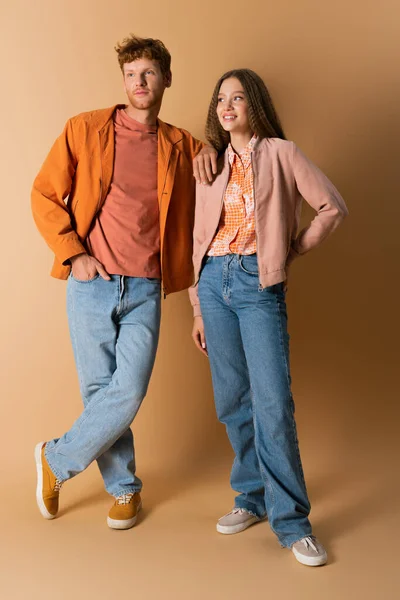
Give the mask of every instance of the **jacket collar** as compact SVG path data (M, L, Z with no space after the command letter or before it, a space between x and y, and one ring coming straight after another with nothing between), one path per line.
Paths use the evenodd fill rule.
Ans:
M126 104L117 104L108 108L95 111L93 115L93 123L97 130L99 131L105 127L111 121L116 110L120 108L124 108ZM159 130L159 135L168 142L173 145L183 139L182 132L177 128L157 118L157 123Z
M251 162L251 154L258 139L254 133L250 140L246 146L244 147L240 153L236 154L230 142L227 149L229 163L231 168L237 156L239 156L245 169L247 169Z

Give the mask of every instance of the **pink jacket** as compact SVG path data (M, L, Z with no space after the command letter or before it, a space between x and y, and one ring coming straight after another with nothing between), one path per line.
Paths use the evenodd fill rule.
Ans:
M306 253L317 246L335 229L348 213L345 203L337 190L329 180L301 151L293 142L274 138L265 138L257 143L252 154L252 164L254 179L255 221L259 278L262 288L273 285L286 280L285 268L297 257ZM223 204L224 193L229 179L230 171L227 150L221 160L220 168L212 185L208 186L197 185L196 190L193 260L195 277L193 286L189 290L190 299L194 309L194 316L201 315L197 286L203 259L218 227ZM312 222L298 234L298 229L303 198L318 212Z

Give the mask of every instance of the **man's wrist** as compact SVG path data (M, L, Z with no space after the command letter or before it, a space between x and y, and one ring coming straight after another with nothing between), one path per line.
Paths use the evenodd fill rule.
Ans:
M80 253L71 257L70 256L69 262L70 260L71 265L73 265L76 259L83 256L85 256L88 254L85 252L81 252L83 253Z

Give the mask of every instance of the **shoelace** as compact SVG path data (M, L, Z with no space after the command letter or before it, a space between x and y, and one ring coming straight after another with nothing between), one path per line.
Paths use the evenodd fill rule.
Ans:
M53 490L55 492L60 492L61 488L62 488L63 482L57 479L56 479Z
M245 513L250 514L246 509L240 508L235 508L225 515L223 516L228 516L232 514L239 514L241 515Z
M124 494L116 498L116 503L120 505L124 505L129 504L131 500L134 495L134 493L126 493L128 494Z
M306 547L307 550L310 546L317 554L318 550L318 549L315 543L315 536L308 536L303 538L299 541Z

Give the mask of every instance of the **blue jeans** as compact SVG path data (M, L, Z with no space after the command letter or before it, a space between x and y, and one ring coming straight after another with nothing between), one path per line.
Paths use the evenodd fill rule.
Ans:
M70 331L84 407L80 416L64 435L47 443L45 449L47 461L57 478L64 481L78 474L96 459L107 490L111 495L116 496L141 490L142 482L135 474L136 470L133 437L130 426L145 396L154 364L159 335L160 315L160 280L112 275L109 282L98 276L86 282L69 277L67 288L67 306Z
M239 493L234 506L246 509L260 517L268 516L269 523L282 546L289 546L312 532L308 518L310 507L300 457L295 423L289 364L289 340L284 287L281 283L262 289L259 285L257 258L255 254L248 256L230 254L222 257L207 257L201 273L198 289L212 376L217 415L226 428L235 456L231 474L231 487Z

